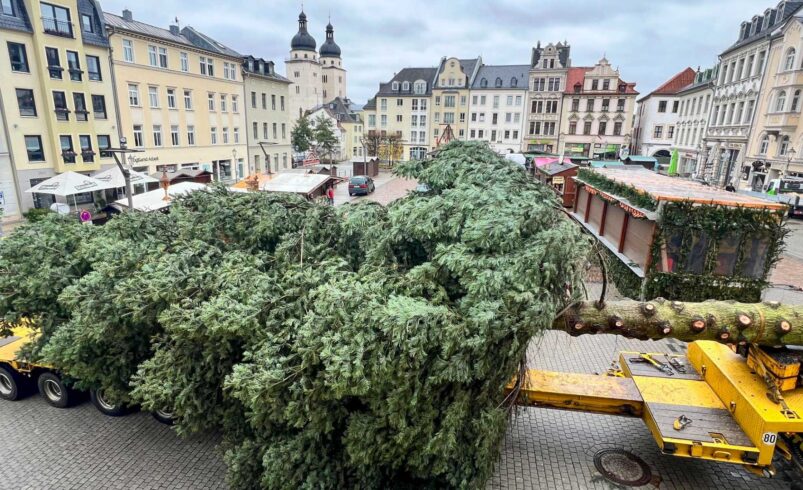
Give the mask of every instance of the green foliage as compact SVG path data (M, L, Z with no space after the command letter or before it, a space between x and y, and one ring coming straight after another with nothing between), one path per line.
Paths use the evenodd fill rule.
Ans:
M310 149L314 138L313 131L307 116L303 114L296 122L295 126L291 132L291 145L295 152L305 152Z
M654 211L658 208L658 202L648 195L632 186L619 183L607 178L591 169L581 168L578 172L578 179L604 192L615 195L628 200L630 204L641 208Z
M35 222L43 220L47 216L54 213L48 209L44 208L33 208L22 214L29 222Z
M331 157L338 145L338 141L332 121L323 114L319 114L317 118L315 119L313 129L313 136L318 154L324 157Z
M399 173L429 184L433 192L411 195L385 207L366 202L334 208L289 195L229 192L224 187L190 194L174 202L171 214L122 215L100 229L52 219L22 230L34 237L12 237L14 248L0 241L0 266L5 286L35 279L28 287L39 299L21 299L0 286L0 306L7 317L52 317L53 332L40 340L42 355L85 387L102 386L120 400L175 412L179 432L222 430L231 488L480 488L486 481L498 456L507 416L502 394L534 334L548 327L580 276L588 250L585 241L570 240L578 231L559 211L556 195L480 144L455 142L444 147L435 160L399 165ZM45 268L37 272L30 258L37 242L73 246L69 254L38 254Z

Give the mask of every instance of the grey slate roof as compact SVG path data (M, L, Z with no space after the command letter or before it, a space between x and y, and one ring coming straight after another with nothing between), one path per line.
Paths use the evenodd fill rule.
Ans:
M527 90L528 86L528 79L529 65L482 65L479 70L472 86L472 90L479 89L514 89ZM501 80L501 86L497 86L497 79ZM483 84L484 79L488 84Z
M376 110L376 97L369 99L363 107L363 110L366 111Z
M106 31L103 13L98 3L93 0L78 0L77 4L79 15L78 19L73 19L73 29L81 29L82 41L86 44L94 45L104 47L108 47L109 43L106 35ZM87 32L83 30L83 25L80 15L86 15L91 16L94 32Z
M242 67L245 73L271 79L285 83L292 83L290 80L275 72L275 64L271 61L249 55L243 57ZM249 65L253 66L252 70Z
M571 48L568 43L563 43L559 42L554 45L558 52L558 58L564 68L568 68L568 62ZM538 63L542 55L545 48L542 48L539 40L536 47L532 49L531 66L535 67Z
M784 4L783 12L776 13L776 19L772 25L765 29L759 28L758 32L744 39L739 40L723 51L720 55L723 56L730 52L743 46L748 45L759 39L769 36L774 31L780 27L794 14L803 6L803 1L789 1Z
M380 87L377 95L395 96L402 95L431 95L432 91L432 83L437 73L438 69L434 68L405 68L398 72L388 83L380 83ZM420 80L426 81L426 89L424 94L413 94L414 82ZM399 91L392 90L393 82L399 82ZM409 90L403 90L403 82L409 82Z
M0 15L0 29L6 29L27 32L32 32L32 29L29 16L24 4L23 0L11 0L14 10L15 16Z
M338 97L325 104L316 106L308 112L311 113L323 108L339 122L356 123L360 123L361 121L360 116L354 112L360 109L353 106L352 102L348 99Z
M186 26L181 30L181 34L191 42L194 46L223 55L232 57L241 58L241 54L204 34L190 26Z

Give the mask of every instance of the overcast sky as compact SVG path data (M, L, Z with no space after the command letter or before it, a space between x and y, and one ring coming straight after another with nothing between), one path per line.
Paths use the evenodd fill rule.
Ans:
M637 82L637 89L644 95L685 67L710 66L716 63L718 53L737 40L741 22L777 3L751 0L523 0L470 1L466 0L307 0L304 4L309 30L320 46L325 39L325 28L330 10L336 41L342 49L344 65L348 71L348 96L361 104L376 93L379 83L388 80L404 66L436 66L442 56L473 57L481 55L485 64L529 64L532 48L539 39L543 43L565 41L570 43L573 66L592 65L605 54L627 82ZM282 1L156 0L101 0L104 10L118 14L127 6L133 11L134 19L165 28L178 16L181 26L190 25L241 53L274 60L278 72L284 74L284 59L288 55L290 40L296 32L300 2Z

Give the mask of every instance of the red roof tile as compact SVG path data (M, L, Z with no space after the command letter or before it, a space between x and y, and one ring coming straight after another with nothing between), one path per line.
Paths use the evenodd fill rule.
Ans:
M696 72L692 68L688 67L680 72L650 93L647 97L654 95L673 95L694 82L696 76Z
M577 83L584 84L585 74L593 70L593 67L572 67L568 69L565 93L575 93L574 87ZM612 87L613 90L608 92L596 91L592 92L595 94L603 94L608 93L615 94L619 93L630 94L636 94L640 93L635 90L636 83L629 83L622 80L618 79L617 87ZM626 88L624 92L618 92L618 85L622 84L626 84Z

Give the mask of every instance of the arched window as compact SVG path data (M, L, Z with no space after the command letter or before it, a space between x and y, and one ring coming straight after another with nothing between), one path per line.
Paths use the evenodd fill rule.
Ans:
M399 82L395 81L393 82L392 83L392 90L394 91L398 91L399 89Z
M779 146L778 152L778 156L781 156L786 155L789 147L789 143L790 139L789 136L784 136L781 140Z
M488 84L488 82L486 78L482 78L480 84L482 88L486 88Z
M760 144L759 153L761 155L766 155L768 151L769 142L769 138L766 134L761 140Z
M517 87L518 83L518 79L514 77L512 78L511 79L511 87Z
M790 112L797 112L799 109L800 98L801 94L801 89L800 91L799 89L794 92L790 108Z
M423 95L426 91L426 82L419 80L414 83L414 93L418 95Z
M498 77L497 77L495 81L495 85L497 88L501 88L502 86L502 79Z
M778 95L776 101L775 108L775 112L783 112L785 108L786 98L786 93L785 91L781 91Z
M410 84L408 81L404 81L402 85L402 90L406 92L410 90Z
M789 48L786 53L784 67L784 71L789 71L794 70L795 65L796 65L795 61L796 57L796 50L793 48Z

